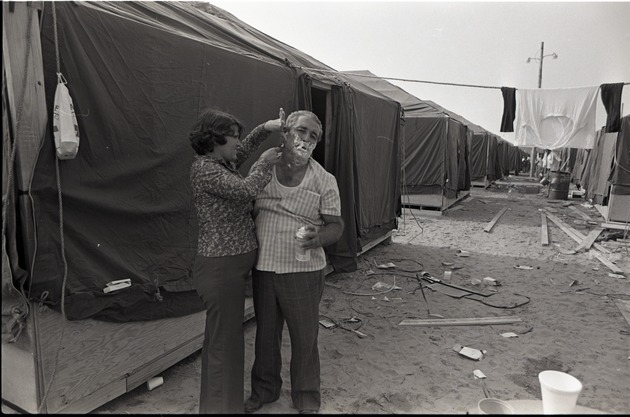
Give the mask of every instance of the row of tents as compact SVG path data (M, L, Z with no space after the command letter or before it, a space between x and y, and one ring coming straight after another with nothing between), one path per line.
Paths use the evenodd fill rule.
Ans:
M202 347L205 313L190 283L197 238L188 174L194 154L188 140L188 132L204 107L215 107L234 114L250 129L277 116L280 106L288 113L298 109L311 109L323 122L324 136L313 157L338 179L346 230L339 242L326 249L331 264L338 272L355 270L360 252L396 229L404 194L438 195L457 199L476 182L488 183L520 169L519 150L493 134L434 103L418 99L381 79L340 72L249 26L228 13L205 2L98 2L3 2L3 126L2 399L28 412L85 413L136 387ZM72 95L81 144L75 159L56 159L51 119L58 73L62 74ZM111 293L102 292L109 282L129 278L133 286ZM273 137L241 169L244 174L266 147L277 146L281 137Z
M338 179L346 228L340 241L326 250L335 271L353 271L363 247L396 228L403 193L456 195L470 188L472 180L493 180L518 169L517 149L495 135L432 102L419 100L384 80L338 72L298 50L252 28L221 9L204 2L42 2L38 20L14 26L15 3L3 3L5 28L11 46L4 54L3 116L9 121L4 130L4 166L13 168L12 184L5 184L9 174L3 170L3 191L8 193L6 233L7 277L22 297L58 306L64 293L66 316L73 319L96 317L113 320L149 319L187 313L200 307L191 286L191 272L196 249L196 220L192 211L188 174L193 152L186 136L201 110L211 106L237 115L249 129L276 116L278 110L311 109L323 121L325 136L313 157ZM80 135L80 148L74 160L57 160L49 121L59 69L66 81L73 99ZM103 289L109 281L131 278L133 289L105 295ZM246 172L265 146L240 169ZM265 147L278 145L280 138L275 136ZM16 147L14 161L8 159Z
M585 199L595 205L606 207L606 221L627 226L630 219L630 115L622 116L619 132L608 132L603 128L597 132L594 147L590 149L576 149L564 150L562 158L569 161L571 182L583 190Z

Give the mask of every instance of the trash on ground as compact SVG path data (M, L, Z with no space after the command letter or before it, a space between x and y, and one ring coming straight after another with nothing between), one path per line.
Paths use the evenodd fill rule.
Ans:
M486 378L486 376L481 370L477 369L476 368L473 372L474 378L477 379L481 379Z
M443 276L444 280L450 280L452 276L452 271L444 271L444 272Z
M463 250L458 250L456 254L459 257L469 257L471 252Z
M533 268L532 266L522 265L515 265L514 268L524 270L532 270Z
M452 262L442 262L442 265L445 266L451 266L455 264Z
M396 266L396 265L390 262L389 263L377 265L378 268L384 269L395 268Z
M474 360L478 360L482 359L484 355L483 351L477 349L466 347L459 345L454 345L453 350L457 352L461 355L469 358Z
M608 272L608 276L615 278L623 278L621 279L625 278L625 276L621 274L609 273Z
M470 280L472 285L477 285L481 284L481 280L477 279L478 278L474 278Z
M506 333L502 333L501 336L507 338L518 337L518 334L517 334L513 332L504 332Z
M367 336L367 335L357 330L351 330L361 338L366 338Z
M328 319L324 318L319 320L320 325L328 329L337 327L337 324Z
M483 284L486 285L492 286L496 286L500 285L496 279L489 277L484 277L482 281Z
M369 271L368 269L365 273L365 275L373 275L374 273L374 271L370 269Z
M385 290L398 290L402 289L402 288L395 285L384 283L380 281L379 281L372 286L372 290L378 291Z
M154 377L148 380L147 383L147 387L149 391L150 391L160 386L164 383L163 377L159 376L158 377Z
M388 297L386 296L384 296L383 299L383 301L390 301Z

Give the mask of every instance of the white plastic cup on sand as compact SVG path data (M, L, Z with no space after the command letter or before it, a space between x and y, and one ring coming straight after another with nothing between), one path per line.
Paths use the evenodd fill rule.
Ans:
M571 414L575 412L577 401L582 389L582 383L576 378L566 373L552 370L547 370L539 373L538 377L541 387L541 392L544 414Z
M489 415L494 414L515 414L515 410L510 404L505 401L499 399L493 398L483 398L478 403L478 408L480 413Z

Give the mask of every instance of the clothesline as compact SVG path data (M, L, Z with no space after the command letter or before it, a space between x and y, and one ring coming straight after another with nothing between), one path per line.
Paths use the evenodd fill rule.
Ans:
M421 80L398 78L381 76L362 74L356 74L347 72L343 72L342 74L356 77L361 77L400 81L432 84L456 86L477 88L496 89L501 89L501 86L489 86L469 84L453 83L442 82ZM340 71L334 70L326 70L317 68L301 67L296 67L305 70L316 71L326 73L340 73ZM623 85L629 85L630 82L624 82Z

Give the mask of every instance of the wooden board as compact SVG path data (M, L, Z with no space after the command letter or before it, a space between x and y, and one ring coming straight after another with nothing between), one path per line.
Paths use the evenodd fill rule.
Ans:
M581 243L584 239L585 235L569 226L563 222L556 216L549 213L548 212L547 217L555 223L559 227L570 237L576 241L577 243ZM603 253L608 254L612 253L608 249L594 242L593 246L597 249Z
M400 322L399 325L408 325L425 327L434 326L459 326L482 325L511 324L523 321L517 317L504 316L502 317L467 318L449 319L405 319Z
M426 194L405 194L401 196L402 206L408 208L416 208L422 210L430 211L432 209L436 211L439 216L442 211L447 209L466 197L470 194L470 190L462 190L464 191L459 191L457 197L451 198L445 197L442 193Z
M20 378L30 380L30 384L38 387L35 410L44 402L41 412L48 413L70 412L75 413L86 413L139 385L201 348L205 326L205 311L181 317L141 322L113 323L94 320L65 321L60 313L51 310L43 311L34 308L31 313L35 324L35 346L30 349L36 353L34 360L36 369L34 375L19 374ZM21 404L13 403L19 407L26 408ZM44 393L50 384L50 390ZM30 409L33 404L27 404ZM5 394L3 385L3 399Z
M483 229L485 233L486 232L490 232L490 231L499 219L505 212L509 208L505 207L499 211L488 225Z
M597 238L601 233L604 229L600 227L597 227L592 230L589 233L580 244L576 247L575 252L579 251L583 249L585 250L589 250Z
M541 246L547 246L549 245L548 232L548 228L546 215L543 213L541 213Z
M630 224L622 223L615 223L605 222L607 223L602 223L599 225L603 228L607 229L626 230L630 230Z
M580 243L585 239L584 235L576 231L565 224L561 220L555 216L547 212L547 217L551 220L566 233L566 234L577 242ZM625 274L625 272L603 256L599 251L593 250L593 254L599 261L610 269L615 273L621 274ZM594 244L595 248L601 247L600 245ZM610 253L609 251L606 252Z

